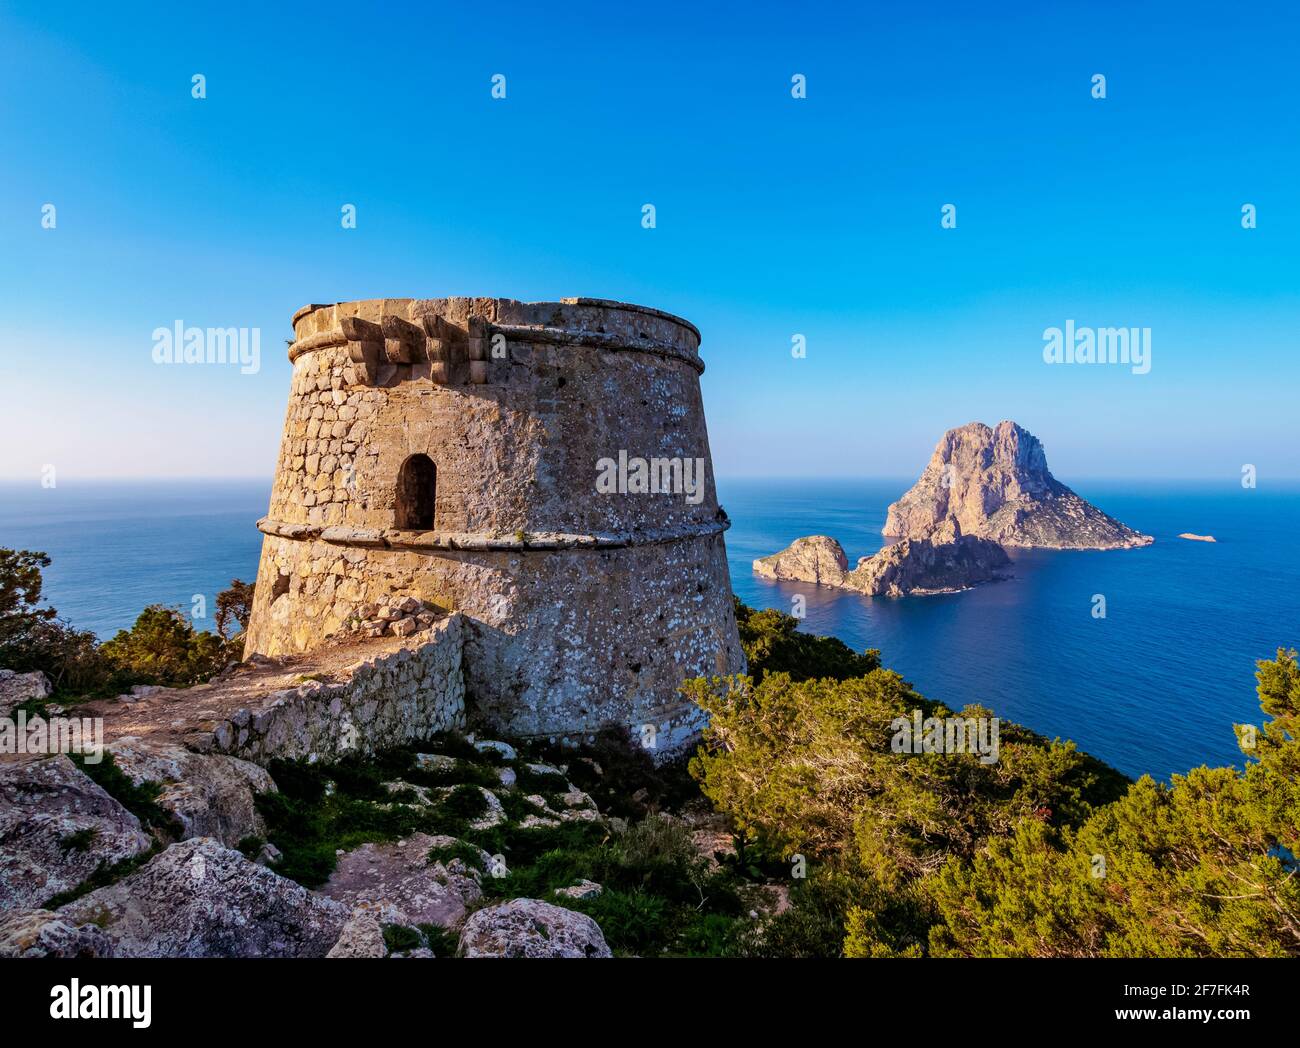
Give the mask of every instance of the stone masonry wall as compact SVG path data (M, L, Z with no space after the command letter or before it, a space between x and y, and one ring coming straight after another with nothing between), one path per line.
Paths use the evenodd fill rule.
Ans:
M265 558L275 572L303 573L316 584L298 603L280 602L271 613L284 616L283 629L308 641L322 616L340 628L346 619L335 603L346 586L356 601L380 601L390 594L406 594L465 612L467 712L478 721L515 735L569 736L606 724L620 724L639 737L652 724L662 741L682 734L670 726L683 711L694 725L694 707L685 710L677 689L685 678L742 672L744 665L720 535L643 546L539 553L368 550L364 559L350 564L349 552L322 542L267 538ZM328 566L323 576L310 574L319 563Z
M463 619L456 614L439 621L429 630L427 642L365 660L340 682L307 681L296 687L268 693L262 702L236 710L210 728L210 749L264 764L274 757L290 759L334 759L351 754L367 754L465 726L464 685L462 670Z

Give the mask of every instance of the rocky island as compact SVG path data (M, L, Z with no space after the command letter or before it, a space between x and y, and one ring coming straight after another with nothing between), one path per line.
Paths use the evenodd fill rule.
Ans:
M956 521L949 521L926 538L906 539L886 546L873 556L860 558L855 568L849 571L847 558L838 540L822 535L799 538L784 551L753 561L755 573L775 580L806 581L853 590L867 595L894 597L955 592L982 583L1010 577L1010 558L999 544L973 536L962 535Z
M889 508L883 534L900 538L924 538L948 518L956 520L963 532L1012 547L1064 549L1117 549L1150 545L1154 538L1140 534L1087 502L1051 475L1041 441L1015 423L1005 419L992 428L977 421L945 432L918 482Z
M755 574L777 581L805 581L828 586L843 587L849 572L848 561L841 545L836 539L825 535L813 535L796 539L789 547L775 554L752 561Z
M1067 549L1118 549L1148 545L1153 541L1096 508L1051 476L1041 442L1013 421L1002 421L993 429L978 421L946 432L918 482L889 508L883 534L896 540L850 570L843 550L837 540L823 534L800 538L779 553L753 561L755 574L776 580L809 582L854 590L868 595L893 597L954 592L1010 576L1010 559L1004 547Z

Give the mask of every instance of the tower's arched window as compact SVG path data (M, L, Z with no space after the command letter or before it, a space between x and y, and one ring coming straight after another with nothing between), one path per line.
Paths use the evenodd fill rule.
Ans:
M395 526L399 529L429 531L435 527L436 465L426 454L416 454L408 457L401 466L397 479L395 505Z

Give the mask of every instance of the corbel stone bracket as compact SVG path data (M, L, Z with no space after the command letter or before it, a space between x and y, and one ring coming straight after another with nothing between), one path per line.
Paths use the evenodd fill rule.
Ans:
M430 380L443 385L482 384L488 382L490 323L484 316L474 315L468 318L467 326L463 328L437 314L424 314L418 325L395 315L385 315L379 323L352 316L340 317L340 326L359 380L368 385L376 384L383 365L428 363Z
M341 329L347 341L349 358L354 364L359 380L368 386L376 381L379 366L386 358L384 333L379 324L353 316L340 317Z

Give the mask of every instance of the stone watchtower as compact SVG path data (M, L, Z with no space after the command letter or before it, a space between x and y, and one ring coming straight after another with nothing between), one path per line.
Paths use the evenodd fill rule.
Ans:
M651 724L659 752L671 752L699 729L698 712L677 693L683 678L743 672L723 538L728 522L717 503L699 384L698 329L684 320L653 309L589 298L539 304L488 298L372 300L306 307L295 313L291 393L268 516L257 524L265 535L246 650L271 655L308 651L355 623L366 604L414 597L466 616L464 663L469 716L488 726L522 736L579 736L610 723L645 736Z

